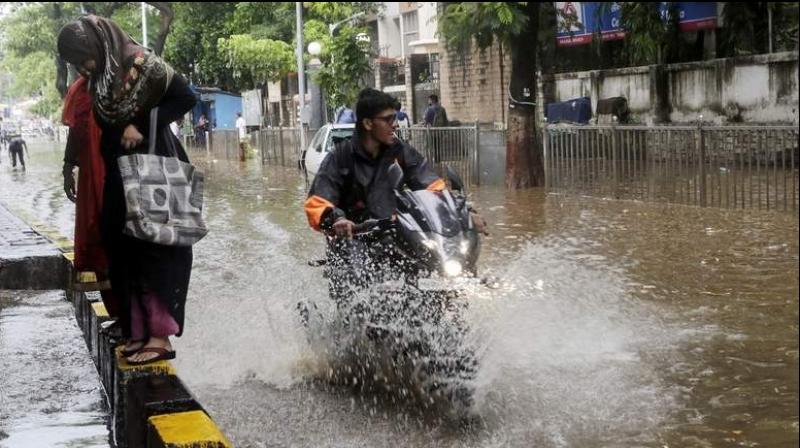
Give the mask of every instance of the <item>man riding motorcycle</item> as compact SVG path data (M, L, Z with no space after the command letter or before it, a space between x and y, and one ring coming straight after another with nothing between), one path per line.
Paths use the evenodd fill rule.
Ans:
M305 206L307 217L312 228L334 235L339 239L332 249L346 259L349 264L355 261L352 245L341 240L353 238L355 225L369 219L384 219L391 218L396 208L396 200L388 171L395 163L402 169L404 183L413 190L444 191L445 185L422 155L410 145L397 139L394 132L398 125L396 114L396 99L385 93L368 87L360 92L356 108L356 131L352 139L340 142L335 149L323 162L313 182ZM473 214L472 219L479 231L483 231L485 225L478 215Z
M387 174L390 166L396 163L403 169L404 181L414 190L442 191L445 187L445 182L435 174L426 161L414 148L396 138L394 132L397 126L395 99L382 92L368 88L361 91L356 107L356 132L352 138L338 143L334 151L325 158L313 182L305 206L306 213L311 227L338 238L331 241L328 254L341 269L335 269L331 276L332 294L336 300L356 283L365 287L368 275L363 275L369 264L376 257L368 255L369 245L351 242L356 224L371 219L390 219L396 208L394 193Z
M427 209L438 211L458 222L456 233L439 234L440 239L465 237L457 243L474 263L478 252L475 231L484 232L485 225L478 215L467 211L465 196L461 195L457 206L445 186L422 155L408 143L398 140L394 133L397 126L395 100L385 93L367 88L360 93L356 108L356 132L352 138L338 143L334 151L324 159L311 187L304 207L311 227L328 234L327 271L331 298L345 315L345 322L364 322L368 337L381 340L392 327L405 334L404 341L392 352L396 362L398 355L406 356L417 370L424 370L430 379L426 383L431 390L443 388L445 384L456 384L447 392L466 406L470 403L471 389L461 380L475 377L476 362L470 348L451 349L459 345L466 329L457 313L449 313L450 327L445 328L443 315L454 308L438 306L454 296L447 291L418 293L416 281L422 270L429 268L408 246L408 238L398 237L406 227L391 225L411 218L416 212L427 231L437 218L422 212L427 202L437 204ZM379 293L380 300L354 300L357 294L383 282L403 278L411 294L400 301ZM420 329L422 321L442 328L448 338L437 337L435 345L429 337L415 338L409 335ZM415 193L399 191L398 170L402 170L402 183ZM305 321L308 316L308 308L298 304ZM424 353L425 362L420 362L413 353ZM418 306L418 298L431 306ZM448 346L443 343L446 339L454 342ZM360 226L371 232L360 233ZM434 243L432 238L420 242ZM416 233L420 239L425 232Z
M305 207L308 219L312 228L333 233L340 237L352 237L354 224L369 218L379 219L390 218L395 209L393 186L388 183L387 170L396 161L402 169L406 183L413 189L443 190L445 185L429 166L426 160L412 147L396 138L394 132L397 126L394 97L373 89L364 89L360 94L356 109L357 120L356 131L352 139L340 142L335 149L323 162L313 182Z

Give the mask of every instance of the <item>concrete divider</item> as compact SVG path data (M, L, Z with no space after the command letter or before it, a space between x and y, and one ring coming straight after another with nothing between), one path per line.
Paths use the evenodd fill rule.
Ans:
M147 446L155 448L182 447L195 446L193 440L204 440L203 448L220 448L229 447L230 443L205 413L200 411L186 412L155 416L148 419L148 429Z
M97 293L87 293L71 291L69 295L73 303L77 322L83 332L87 346L96 364L106 395L108 407L112 412L112 425L113 439L118 447L125 448L160 446L169 447L228 447L232 446L208 416L200 404L177 375L175 368L169 361L161 361L142 366L130 366L121 354L122 344L106 326L111 320ZM174 415L181 415L180 418L171 419L165 418ZM148 423L155 417L162 418L154 420L159 424ZM206 417L197 417L197 412ZM180 440L180 444L175 444L174 440Z
M59 234L37 223L33 227L28 238L36 241L36 250L47 257L51 266L44 270L25 274L31 263L16 265L12 268L0 270L4 274L24 275L25 281L29 283L39 277L55 277L59 283L49 289L66 289L66 296L73 306L77 323L83 334L89 352L96 365L112 417L111 429L115 445L120 448L161 447L203 448L210 447L228 448L232 446L178 376L173 365L166 360L142 366L130 366L121 354L121 342L118 338L118 332L108 328L112 321L97 292L80 292L81 286L97 281L90 275L76 274L72 268L73 259L72 242ZM15 237L20 231L22 221L6 212L2 217L0 236ZM52 261L54 252L58 261ZM24 287L33 288L26 283Z

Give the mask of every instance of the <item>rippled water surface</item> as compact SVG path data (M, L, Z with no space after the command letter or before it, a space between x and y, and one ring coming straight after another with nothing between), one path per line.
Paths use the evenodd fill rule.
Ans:
M322 255L323 241L309 229L302 208L306 184L292 169L207 160L198 155L196 162L206 170L206 211L211 234L196 246L185 336L176 341L178 371L237 446L441 446L445 447L560 446L796 446L798 442L798 217L790 213L744 212L544 194L540 189L516 193L486 188L474 190L471 199L491 224L491 236L484 240L480 271L501 278L500 289L471 288L468 318L481 354L476 393L479 423L467 429L440 420L410 404L394 403L387 394L365 394L327 381L327 361L310 347L296 311L298 300L324 300L328 291L320 271L305 263ZM60 154L50 146L35 145L27 173L12 172L4 159L0 165L0 200L70 234L73 213L60 188Z

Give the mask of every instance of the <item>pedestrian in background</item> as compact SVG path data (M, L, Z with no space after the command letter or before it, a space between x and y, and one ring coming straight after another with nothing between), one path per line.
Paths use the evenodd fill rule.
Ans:
M397 117L398 126L401 128L406 128L410 127L410 121L409 117L405 111L403 110L401 102L398 100L395 106Z
M11 137L9 144L9 148L10 156L12 159L12 167L16 168L18 158L21 165L22 170L25 172L26 168L24 157L25 154L29 155L28 147L24 139L19 135L16 135Z
M237 113L237 118L235 122L235 126L238 130L239 144L239 158L241 162L245 161L246 155L248 135L247 132L247 128L245 119L242 116L241 112Z

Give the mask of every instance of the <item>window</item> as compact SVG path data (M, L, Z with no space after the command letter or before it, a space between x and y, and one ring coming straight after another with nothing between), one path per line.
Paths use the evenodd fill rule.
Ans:
M322 143L324 139L328 132L328 126L324 126L319 129L309 145L312 148L317 152L321 152L323 148Z
M402 14L403 26L403 45L407 55L412 53L412 49L408 44L411 42L419 40L419 34L418 13L416 10Z

